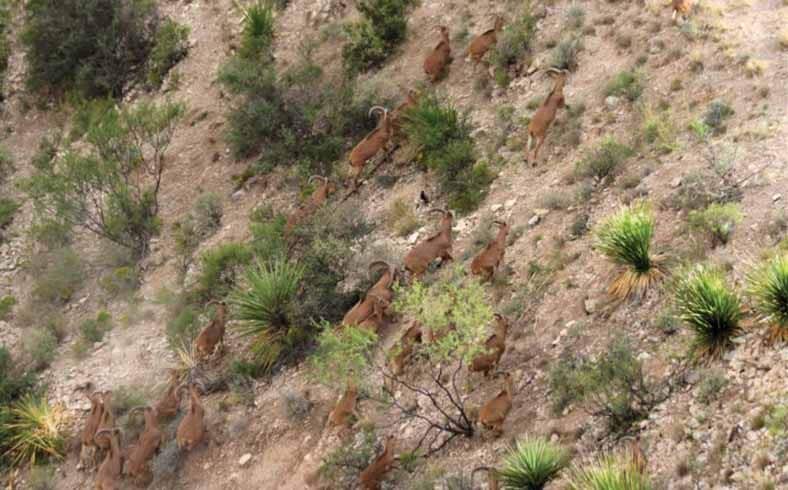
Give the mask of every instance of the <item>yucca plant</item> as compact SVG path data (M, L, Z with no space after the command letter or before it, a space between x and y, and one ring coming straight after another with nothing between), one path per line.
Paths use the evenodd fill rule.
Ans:
M258 1L247 9L242 9L244 16L244 21L242 33L242 40L239 53L242 58L251 59L255 59L268 52L274 37L274 25L273 10L271 6Z
M574 490L651 490L652 486L648 475L640 472L636 465L631 462L610 456L606 456L597 462L581 468L574 468L569 485L569 489Z
M568 464L568 454L564 449L543 438L528 438L518 442L512 447L504 458L502 469L497 472L498 479L502 484L504 489L511 490L540 490L560 472Z
M642 295L663 277L659 258L651 255L650 248L655 226L655 220L649 207L644 203L638 203L622 210L599 225L596 231L596 248L609 259L623 269L609 287L609 292L612 296L623 299L636 295Z
M44 396L27 395L9 407L3 409L2 418L4 422L0 431L4 451L3 456L8 458L14 466L28 463L33 466L38 461L49 458L62 458L64 453L64 438L63 433L65 418L62 407L50 405Z
M768 339L772 342L788 340L788 254L779 254L754 269L749 276L749 284L748 293L754 298L756 308L764 320L769 323Z
M676 308L679 316L695 334L693 349L700 358L715 358L721 356L732 344L732 338L740 332L741 306L739 296L726 285L724 274L719 269L708 266L699 265L680 278L676 285Z
M230 297L230 301L234 308L236 318L240 321L239 330L242 335L253 337L251 349L258 357L258 361L269 367L277 360L283 347L282 342L292 339L292 334L289 330L293 322L293 301L298 291L304 272L303 267L283 259L278 259L269 265L260 263L246 271L246 287L235 291Z

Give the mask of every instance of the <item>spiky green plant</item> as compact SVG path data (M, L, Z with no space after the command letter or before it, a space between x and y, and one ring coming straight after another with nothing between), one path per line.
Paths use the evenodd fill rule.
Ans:
M700 358L715 358L721 356L732 344L732 338L740 332L741 306L739 296L726 285L724 274L719 269L703 265L699 265L687 273L677 281L675 302L678 315L694 333L693 349Z
M618 266L623 267L622 271L609 287L609 294L622 299L627 298L634 294L641 295L662 278L663 274L659 264L659 258L653 257L650 253L651 241L654 233L655 221L650 209L645 203L636 203L607 219L596 228L596 248Z
M564 449L543 438L527 438L518 442L512 447L504 458L502 469L496 473L505 490L540 490L562 470L568 462L568 454Z
M769 323L768 339L773 342L778 341L783 342L788 340L788 254L779 254L754 269L750 274L748 292L754 299L756 308L763 319Z
M262 55L267 54L273 41L274 33L274 24L273 11L271 6L259 1L244 11L244 21L243 25L241 46L238 54L243 58L248 59L257 59Z
M27 463L33 465L38 461L49 458L62 458L64 454L64 438L63 434L65 419L62 407L50 405L45 397L32 395L27 395L9 407L3 409L2 418L4 422L0 428L0 437L4 451L3 456L8 458L15 466Z
M631 462L610 456L606 456L595 463L580 468L574 467L569 485L569 490L649 490L653 488L648 475L643 473Z
M240 320L239 330L242 335L253 337L252 349L258 357L258 361L270 368L278 358L282 350L282 342L287 340L290 333L289 328L293 323L294 300L304 273L304 267L284 259L277 259L269 265L260 263L246 271L246 287L237 290L230 296L230 302L234 307L236 319Z

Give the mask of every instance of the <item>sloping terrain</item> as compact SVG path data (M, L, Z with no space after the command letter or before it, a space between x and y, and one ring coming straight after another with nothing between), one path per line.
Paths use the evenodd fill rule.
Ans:
M635 432L656 488L788 488L788 466L784 466L788 426L774 412L787 404L788 346L765 343L763 329L748 303L744 332L734 339L734 349L706 365L685 364L692 334L671 316L672 292L668 286L653 289L640 300L612 301L607 292L615 267L593 247L594 234L585 232L637 198L650 202L656 221L655 250L671 260L707 261L725 266L730 287L745 290L747 274L764 253L786 238L785 203L788 196L788 58L779 38L788 21L788 4L780 0L707 0L696 6L687 22L671 20L671 7L654 2L549 2L532 6L537 21L533 44L506 88L463 56L468 37L492 26L494 13L511 21L522 7L518 2L450 2L423 0L409 10L407 38L382 68L361 75L360 84L399 101L404 88L425 82L422 60L438 39L437 24L451 27L454 58L446 78L434 88L440 97L468 115L480 153L497 175L479 209L454 221L454 259L466 268L494 218L507 221L513 229L501 275L489 287L493 310L515 312L499 370L513 374L515 395L500 438L484 433L457 439L407 472L401 466L390 473L382 488L447 488L447 477L498 464L513 440L537 434L569 447L577 464L628 444L608 434L605 421L575 403L555 413L549 373L564 356L603 357L611 340L625 336L650 379L676 381L670 394L637 423ZM133 387L151 395L167 384L167 369L179 363L165 337L168 311L163 291L179 291L177 246L171 225L185 217L202 191L218 195L224 211L218 231L200 244L194 257L223 243L249 240L249 213L264 205L289 214L301 197L294 178L281 168L237 186L235 178L255 159L235 161L224 138L232 97L216 80L217 71L237 49L243 15L233 0L159 2L162 12L190 28L188 55L176 65L179 81L154 94L154 99L184 102L187 108L170 145L160 193L162 232L141 264L140 285L133 299L107 298L98 282L112 260L92 236L78 236L74 247L87 265L85 279L62 311L68 326L50 366L41 375L51 402L65 405L71 430L78 431L90 406L78 388L89 381L101 389ZM205 396L209 441L176 462L168 448L158 456L151 489L304 489L325 457L349 440L324 426L339 393L316 384L303 361L255 381L241 393L228 389ZM428 207L446 204L433 175L417 170L413 148L399 149L348 201L376 227L355 245L364 252L352 266L364 275L366 260L381 251L400 262L416 241L429 235L437 221ZM38 247L25 231L33 220L33 206L10 181L1 190L23 203L0 246L0 295L18 299L13 314L0 323L0 342L13 352L23 352L36 277L28 265ZM315 56L328 73L340 73L342 38L337 24L359 17L353 5L294 0L276 14L274 51L277 67L297 63L300 43L310 38L320 41ZM63 106L38 107L23 86L24 52L14 41L3 111L3 143L17 165L11 181L29 176L40 139L68 121L71 110ZM554 48L567 34L571 8L584 10L584 26L575 30L583 43L564 89L567 107L559 112L535 167L523 159L527 121L554 84L544 73ZM735 193L742 216L725 243L713 248L687 225L690 208L680 199L700 190ZM582 179L574 166L609 137L636 149L611 179ZM397 411L364 398L358 404L363 426L375 426L378 440L396 434L403 452L419 439L411 421L400 421ZM82 357L73 355L79 324L106 309L118 323ZM91 488L95 473L78 470L77 452L71 451L54 472L54 489ZM722 133L701 139L690 127L718 100L733 109ZM621 71L637 71L642 90L635 102L606 92L611 79ZM469 379L468 404L476 408L501 391L498 379ZM402 199L419 222L414 231L400 235L390 225L390 208ZM409 325L404 319L388 324L381 333L379 359ZM229 327L226 351L236 355L245 352L247 340ZM310 407L303 419L290 417L289 396L306 398ZM647 137L647 122L664 114L665 141ZM381 185L380 175L398 177L392 187ZM417 205L422 190L433 200L430 206ZM488 488L477 472L473 488ZM24 471L14 475L23 489L27 477ZM345 483L322 482L326 488L344 488ZM564 488L566 480L558 479L547 488ZM131 92L126 104L147 95ZM724 380L709 389L711 377ZM313 13L332 11L328 19ZM192 265L186 280L198 273Z

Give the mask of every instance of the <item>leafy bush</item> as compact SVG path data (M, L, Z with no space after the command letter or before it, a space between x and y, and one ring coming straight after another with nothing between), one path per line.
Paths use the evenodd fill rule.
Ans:
M670 153L679 147L675 141L676 140L676 129L672 121L670 111L655 111L647 106L643 115L644 119L642 128L645 141L649 144L654 146L659 153L665 154Z
M320 475L327 481L334 484L333 488L352 488L358 475L371 461L375 454L376 436L371 429L365 428L352 439L327 455L323 460L319 470Z
M260 58L268 54L273 41L275 28L274 23L273 12L269 5L263 2L258 1L246 10L245 14L239 57L251 60Z
M310 358L310 373L317 381L326 386L343 390L349 384L360 386L365 384L365 378L371 359L372 350L378 339L377 334L366 329L353 326L349 326L337 329L330 324L324 322L321 332L317 340L317 349Z
M496 474L505 489L520 490L541 490L568 464L568 454L564 449L544 439L538 438L528 438L521 441L517 441L505 456L502 467Z
M634 150L627 146L617 142L613 137L606 137L597 148L590 152L588 152L584 158L576 164L575 174L581 177L592 177L601 180L613 176L622 163L635 154Z
M4 346L0 346L0 408L20 398L32 388L34 383L34 377L29 373L21 372L19 365L12 357L9 351Z
M252 253L247 245L239 243L225 243L205 252L201 258L201 273L197 278L193 290L194 295L200 302L206 302L212 299L220 299L225 297L235 286L240 269L251 261Z
M185 57L188 51L188 39L190 31L190 27L179 24L171 19L165 19L156 33L155 38L148 62L148 68L147 79L149 84L157 88L161 85L166 75L172 67Z
M410 4L411 0L364 0L358 4L359 13L363 16L361 20L346 27L344 32L348 39L342 50L343 66L351 76L381 65L405 39L407 28L406 10Z
M498 40L491 53L491 60L494 67L498 70L507 70L510 66L515 65L530 48L533 41L536 25L536 19L531 12L530 3L525 2L521 13L514 21L504 27L503 31L498 36Z
M21 39L27 50L27 83L30 88L37 91L44 89L61 93L73 89L88 97L103 96L121 97L131 81L137 78L143 68L153 47L158 25L158 14L154 3L134 0L64 0L56 2L49 0L33 0L25 3L25 24Z
M19 466L26 464L34 465L38 462L50 459L61 459L64 455L65 443L64 438L65 424L66 420L64 411L59 407L50 405L44 396L27 395L10 406L1 408L0 417L4 423L0 424L0 448L5 456L9 458L13 465Z
M158 197L164 165L164 157L184 107L180 104L166 103L160 106L149 102L141 102L129 108L118 108L104 101L90 103L79 115L84 121L75 120L75 126L84 131L86 142L69 144L61 156L37 161L36 173L23 182L23 187L34 202L37 212L42 218L79 227L128 249L139 259L149 251L149 241L159 231ZM97 203L96 196L104 196Z
M749 275L748 280L749 284L748 292L755 301L755 307L762 318L769 323L769 336L772 341L783 341L788 340L788 255L778 254L754 269Z
M39 371L48 367L55 358L58 342L54 332L50 329L45 327L35 327L23 340L23 348L30 360L34 370Z
M695 231L707 234L710 238L713 246L720 244L727 244L733 232L735 227L742 220L742 215L738 205L734 203L721 204L717 203L712 203L703 210L698 210L690 212L688 216L689 227Z
M35 277L32 293L34 297L41 301L51 304L64 304L69 301L82 284L84 277L83 263L79 256L70 248L61 248L48 253L39 254L29 263L30 271Z
M642 473L632 462L617 458L607 456L597 462L582 468L574 468L569 486L570 490L653 490L648 475Z
M609 218L598 226L596 232L596 248L615 264L624 268L608 289L611 295L621 298L627 298L633 295L641 296L662 277L662 272L659 267L658 262L651 254L650 250L655 226L655 221L649 207L644 203L637 203L632 206L623 209L617 214Z
M675 302L678 315L694 333L693 348L696 354L702 357L719 357L733 345L731 339L741 331L739 323L742 314L739 296L729 289L725 282L724 274L718 269L701 265L692 269L677 281L675 295Z
M626 432L636 422L648 416L650 410L668 397L660 383L648 381L643 372L641 361L636 358L628 342L624 339L617 339L610 343L606 352L595 360L576 358L564 358L551 370L549 378L554 410L559 411L575 402L582 402L591 414L604 417L610 431L618 433Z
M485 164L476 162L476 150L474 141L470 135L471 129L466 117L461 115L451 106L442 104L435 95L424 95L419 100L418 105L409 112L405 119L404 128L410 141L420 148L420 163L436 173L440 181L442 191L449 194L449 206L462 213L467 213L476 208L483 199L493 178L492 174Z
M20 205L11 199L5 198L0 198L0 233L1 233L2 229L9 225L13 220L14 215L18 209L19 209ZM3 236L0 234L0 238Z
M102 311L97 314L96 319L88 319L82 322L79 328L80 334L83 339L88 342L93 343L101 341L105 333L112 329L111 317L108 312Z
M629 71L623 71L615 75L611 81L607 85L605 91L605 95L610 96L616 96L623 97L632 102L638 99L642 93L643 89L643 82L641 73Z
M303 334L293 320L294 303L304 272L303 266L280 259L269 265L259 263L245 272L245 285L231 295L230 300L236 312L235 317L240 323L238 328L242 336L252 337L251 349L269 370L273 366L283 348L303 339Z
M717 134L725 131L724 121L731 116L735 114L735 111L725 102L717 100L712 102L709 106L703 118L703 124L710 129Z
M17 302L14 296L7 295L7 296L0 297L0 321L6 320L10 315L13 308Z

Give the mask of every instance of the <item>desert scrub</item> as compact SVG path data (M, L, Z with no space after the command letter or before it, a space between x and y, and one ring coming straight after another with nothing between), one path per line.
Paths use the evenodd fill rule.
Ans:
M14 215L20 206L18 203L11 199L7 198L0 198L0 241L2 238L2 230L8 226L13 221Z
M5 99L3 83L8 65L8 61L11 54L11 46L9 36L11 15L10 14L10 2L6 0L0 1L0 98ZM2 183L2 162L0 162L0 183Z
M575 166L575 175L579 177L594 178L601 180L614 176L618 169L624 162L635 154L634 150L627 146L618 142L612 137L609 136L604 138L598 147L588 152Z
M704 234L709 238L713 247L720 245L724 245L728 243L737 224L741 222L742 218L742 214L737 204L733 203L720 204L718 203L713 203L702 210L691 211L688 216L688 223L691 230Z
M411 204L404 198L398 198L390 205L387 211L386 218L387 227L399 236L403 237L410 234L421 227L421 223L412 208Z
M667 154L677 149L676 137L677 133L675 125L673 121L671 112L668 110L661 111L646 105L642 113L643 121L642 127L643 137L646 143L654 147L659 154Z
M155 38L148 62L147 82L154 88L160 87L165 77L172 67L187 55L188 49L188 39L190 31L189 27L180 24L170 19L165 19L156 33Z
M647 474L642 473L634 463L622 457L605 456L596 462L580 467L573 468L568 489L573 490L652 490L653 487Z
M363 0L357 7L363 19L346 27L345 32L347 40L342 50L343 65L348 74L354 75L382 65L394 51L398 45L404 41L407 30L407 22L406 11L410 4L411 0Z
M561 40L552 50L550 56L550 66L560 69L564 69L574 71L577 67L578 62L577 57L579 52L583 46L579 37L573 36Z
M720 357L733 346L732 338L741 332L739 322L742 316L739 296L727 286L724 273L716 267L700 265L691 269L678 279L675 288L675 305L678 316L694 334L692 350L699 359Z
M711 129L716 135L725 131L724 121L736 113L725 101L716 100L710 103L705 114L704 114L702 122L706 127Z
M536 18L531 14L530 2L524 2L521 13L514 21L505 26L499 35L496 45L491 51L490 59L496 72L496 79L509 80L509 76L503 76L512 65L516 65L532 45L536 26Z
M623 97L632 102L639 98L643 90L643 77L641 73L630 71L622 71L613 77L608 83L605 90L605 96L612 96Z
M763 320L768 323L768 337L770 341L776 341L785 342L788 338L788 255L780 252L755 268L748 276L748 293L754 299L756 310Z
M240 243L224 243L203 253L201 259L201 271L196 280L192 290L193 295L200 301L204 303L214 299L224 298L234 287L238 279L238 275L242 268L251 262L253 255L248 245Z
M50 405L45 396L27 395L9 406L0 408L0 418L3 422L0 426L0 449L13 466L31 465L53 459L61 459L65 453L65 413L61 407Z
M35 278L32 293L36 299L49 304L60 305L66 304L73 296L82 284L85 276L83 261L71 248L62 248L46 253L35 254L27 265L30 272Z
M180 274L184 277L192 262L194 253L202 241L214 234L220 226L223 213L223 208L219 197L213 193L204 193L199 196L189 214L182 220L173 224L172 229Z
M101 341L107 332L112 329L112 322L111 315L105 311L99 311L95 318L87 319L80 324L79 331L83 341L93 343Z
M651 254L651 242L654 234L655 220L649 206L644 203L637 203L620 211L600 224L596 230L596 248L612 262L623 269L609 287L608 292L615 297L625 299L634 295L640 297L663 278L663 274L658 259Z
M700 372L700 382L698 383L697 396L697 400L703 404L707 404L719 397L723 389L727 386L728 382L725 376L725 372L718 369L707 369Z
M494 176L485 164L477 161L477 152L474 140L470 135L471 129L466 116L459 114L452 106L442 103L435 95L429 94L421 97L417 106L410 111L404 120L404 127L410 141L420 149L419 162L438 176L442 191L448 194L450 206L462 214L476 209L486 195L489 186Z
M14 296L7 295L0 298L0 321L6 320L11 314L13 308L17 302Z
M542 438L527 438L516 442L514 446L510 448L504 458L500 469L496 472L498 480L502 483L504 489L541 490L562 471L561 470L568 464L569 456L566 450Z
M11 155L7 149L2 145L0 145L0 185L2 185L7 179L15 169L13 159ZM0 86L0 94L2 94L2 86Z

